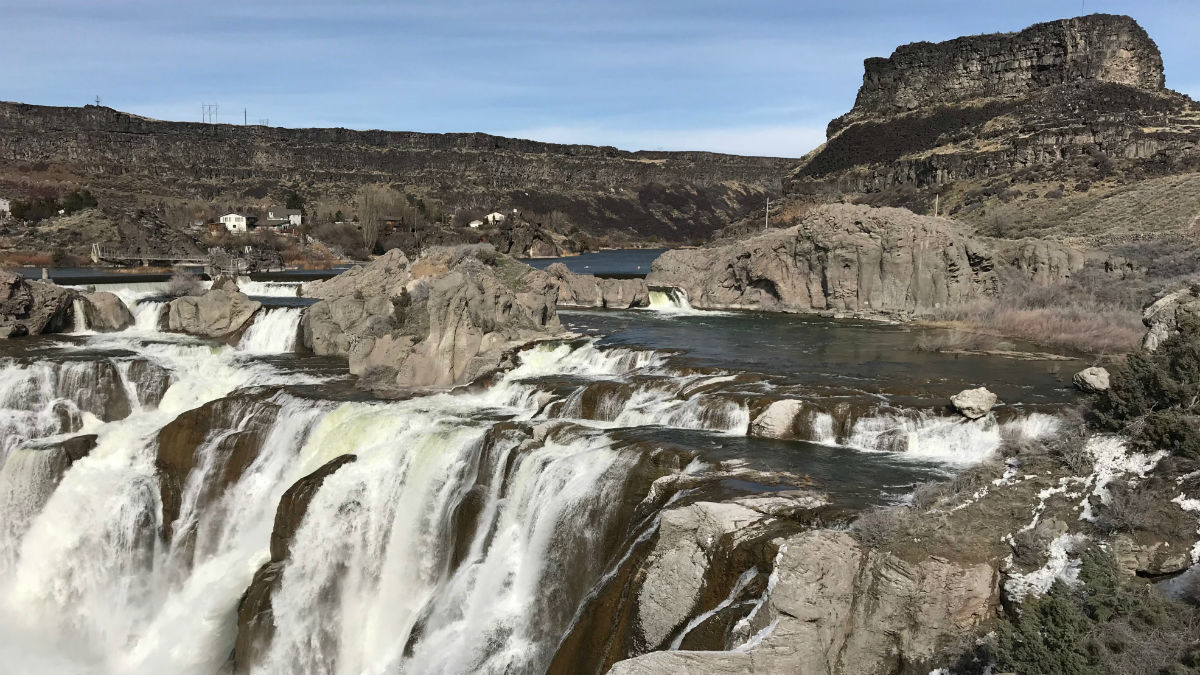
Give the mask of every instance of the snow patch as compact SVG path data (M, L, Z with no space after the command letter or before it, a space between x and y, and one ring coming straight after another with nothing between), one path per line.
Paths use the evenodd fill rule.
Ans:
M1195 499L1187 498L1182 492L1176 497L1170 501L1177 504L1182 509L1189 512L1200 512L1200 499ZM1200 540L1193 545L1191 552L1191 560L1193 564L1200 562ZM1196 534L1200 534L1200 529L1199 527Z
M1056 537L1050 544L1048 549L1049 559L1043 567L1027 574L1012 574L1004 584L1005 593L1013 600L1020 601L1028 594L1043 595L1056 580L1069 584L1076 583L1079 571L1080 563L1078 559L1074 559L1069 555L1089 540L1086 535L1068 533Z

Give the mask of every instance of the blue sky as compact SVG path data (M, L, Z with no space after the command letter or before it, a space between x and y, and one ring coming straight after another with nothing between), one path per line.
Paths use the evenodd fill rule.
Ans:
M0 0L0 99L51 105L82 105L100 95L103 105L161 119L200 121L202 103L219 103L221 121L241 123L245 107L252 122L265 118L277 126L332 126L437 132L477 131L549 141L612 145L626 149L692 149L795 157L821 142L826 122L849 109L861 80L863 58L888 55L896 45L921 40L937 41L967 34L1016 30L1032 23L1080 14L1081 0L1019 0L1006 2L845 0L835 2L667 0L557 0L403 2L208 0ZM1200 3L1190 0L1150 2L1083 0L1085 11L1131 14L1144 25L1164 53L1168 86L1200 99Z

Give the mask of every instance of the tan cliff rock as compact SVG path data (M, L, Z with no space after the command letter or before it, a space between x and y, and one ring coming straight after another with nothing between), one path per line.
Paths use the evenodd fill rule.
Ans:
M305 289L305 294L320 294L326 298L306 309L302 323L304 345L318 354L347 356L352 373L365 377L367 385L379 390L415 387L441 387L462 384L500 366L509 350L533 340L561 333L556 311L558 286L549 275L495 252L490 246L434 248L410 264L398 250L345 275Z
M701 249L668 251L654 262L647 284L683 288L694 306L700 308L736 308L871 316L908 314L993 295L997 286L991 247L963 233L953 221L919 216L905 210L836 204L816 208L796 227L767 232L743 241Z

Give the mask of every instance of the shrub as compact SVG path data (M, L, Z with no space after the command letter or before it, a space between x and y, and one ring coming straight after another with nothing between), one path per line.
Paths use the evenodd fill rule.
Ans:
M1022 604L1020 615L1001 620L985 650L996 672L1039 673L1129 673L1192 672L1198 643L1196 610L1184 604L1167 598L1153 586L1124 576L1110 553L1097 546L1083 551L1077 587L1057 582L1041 597L1028 599Z
M1129 355L1124 363L1113 370L1110 389L1098 395L1092 403L1091 419L1102 429L1130 434L1135 443L1150 449L1162 449L1187 458L1200 459L1200 330L1190 326L1182 326L1180 333L1166 340L1156 352L1139 350Z
M863 544L872 548L878 548L894 541L908 531L914 520L915 516L913 509L907 506L888 507L869 511L860 516L851 526L851 533Z
M185 269L180 268L175 270L166 287L165 294L172 297L177 297L201 294L204 289L202 282L198 277Z

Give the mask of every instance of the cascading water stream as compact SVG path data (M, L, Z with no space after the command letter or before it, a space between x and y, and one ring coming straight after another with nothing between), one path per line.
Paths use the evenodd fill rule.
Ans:
M238 349L245 352L260 354L280 354L294 351L302 312L299 307L283 307L281 308L264 308L258 313L250 327L246 331L239 342Z
M131 302L137 324L121 334L91 335L60 347L72 358L57 362L0 362L0 406L14 425L0 459L0 657L17 672L210 673L224 669L236 636L238 603L269 555L279 498L296 482L342 454L358 457L326 477L297 525L271 597L273 637L244 664L255 672L527 672L544 670L584 599L612 566L621 528L613 505L623 501L639 452L614 443L611 428L649 426L746 434L751 410L731 373L680 373L662 352L624 348L601 349L593 342L539 345L521 353L519 365L487 388L387 402L319 402L276 387L313 381L245 355L292 352L300 313L298 307L262 310L235 349L156 333L163 302ZM965 442L953 433L936 431L945 420L874 416L858 420L845 444L877 450L883 439L906 438L905 452L936 458L931 445ZM161 451L191 458L171 523L163 523ZM194 447L158 448L161 431L207 403L241 401L188 418L204 422ZM29 440L57 443L57 434L96 432L96 447L68 467ZM169 371L169 384L161 396L148 394L158 377L133 368L143 360ZM88 357L88 345L129 349L136 357ZM966 442L984 447L1000 434L982 423ZM583 415L582 401L590 386L599 386L595 409ZM829 415L813 432L836 443ZM1030 434L1048 424L1028 416Z

